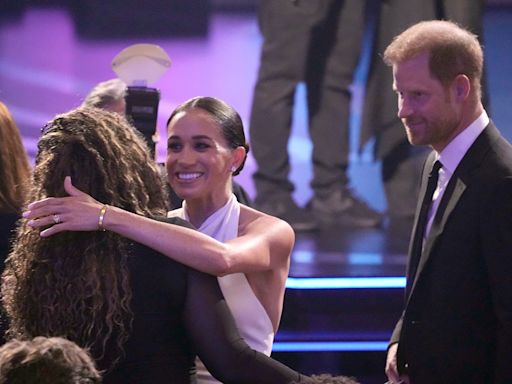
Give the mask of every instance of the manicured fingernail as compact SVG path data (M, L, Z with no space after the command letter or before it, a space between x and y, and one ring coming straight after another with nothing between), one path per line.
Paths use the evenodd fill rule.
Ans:
M30 222L29 220L27 224L32 227L34 224L34 220L30 220Z
M22 213L22 217L24 218L27 218L30 214L32 212L28 211L26 211Z

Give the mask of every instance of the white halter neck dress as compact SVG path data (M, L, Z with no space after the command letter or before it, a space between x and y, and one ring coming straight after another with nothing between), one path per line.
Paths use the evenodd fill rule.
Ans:
M267 355L271 353L274 336L273 325L266 311L252 290L244 273L235 273L217 278L223 294L235 320L238 329L245 342L252 348ZM240 205L233 193L227 203L221 208L208 217L198 230L222 242L232 239L237 237L240 212ZM209 373L199 359L196 359L198 384L209 383L219 383ZM189 220L186 210L186 202L183 202L183 206L168 213L168 217L178 217Z

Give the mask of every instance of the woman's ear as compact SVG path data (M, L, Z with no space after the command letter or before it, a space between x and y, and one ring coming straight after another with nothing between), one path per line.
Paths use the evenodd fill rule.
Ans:
M243 162L246 156L246 150L243 146L239 146L233 150L233 162L232 166L231 171L234 172L238 169Z

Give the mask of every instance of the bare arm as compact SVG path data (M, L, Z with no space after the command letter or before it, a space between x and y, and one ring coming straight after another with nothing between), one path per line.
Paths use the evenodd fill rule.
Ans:
M243 235L224 244L208 236L193 230L153 220L115 207L108 206L103 223L104 228L154 249L177 261L203 272L220 276L225 274L239 272L247 273L274 269L287 265L294 241L293 230L284 221L268 216L261 216L249 225ZM35 228L51 226L41 232L41 236L46 237L64 231L89 231L98 230L98 219L103 204L72 186L70 178L66 177L64 185L69 197L44 199L29 205L29 210L23 214L25 218L31 219L29 224ZM53 215L59 215L61 222L55 225Z

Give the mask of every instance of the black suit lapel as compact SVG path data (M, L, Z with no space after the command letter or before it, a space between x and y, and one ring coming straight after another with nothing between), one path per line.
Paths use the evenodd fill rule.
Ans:
M448 218L455 207L466 188L466 186L464 182L454 174L451 179L447 187L439 206L432 224L432 226L424 248L424 253L428 255L429 254L433 244L438 237L442 234Z
M457 204L466 188L466 186L462 180L457 178L454 173L447 186L435 216L429 233L426 239L416 273L411 288L411 293L414 288L419 277L425 265L432 254L432 248L442 234L446 223L451 213Z

